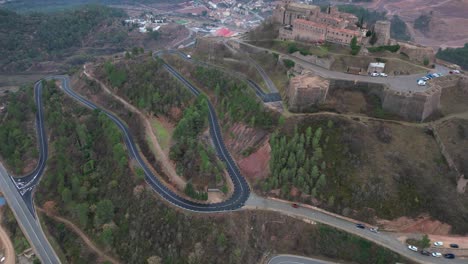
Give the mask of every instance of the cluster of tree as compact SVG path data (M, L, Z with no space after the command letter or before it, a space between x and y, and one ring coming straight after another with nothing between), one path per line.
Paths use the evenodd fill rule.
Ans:
M0 9L0 28L4 29L0 34L0 67L5 67L12 70L23 70L30 66L33 61L49 59L59 56L65 51L75 47L81 47L83 44L83 39L101 25L105 23L124 16L124 12L120 10L96 5L89 5L78 9L46 14L42 13L18 14L4 9Z
M168 114L173 107L182 108L189 104L192 97L190 93L178 82L169 76L167 72L159 61L154 61L150 56L142 62L140 58L139 61L130 60L126 61L127 65L123 64L113 65L107 62L99 73L106 76L110 83L118 89L118 94L125 97L134 105L143 110L157 115L162 114L170 117ZM119 77L113 81L110 73L119 76L125 76L125 78ZM117 74L113 73L117 71ZM120 80L126 80L123 82Z
M451 62L457 64L463 68L468 70L468 43L467 43L461 48L448 48L444 50L439 49L439 50L436 55L437 58Z
M246 83L240 81L217 69L197 66L194 73L194 77L208 88L210 89L214 89L215 98L214 102L217 108L217 114L220 119L235 122L242 122L253 127L259 127L267 129L274 127L277 123L277 119L271 111L266 110L256 97L253 91L248 87Z
M423 14L414 20L414 28L420 30L421 32L425 32L429 31L430 27L430 23L432 18L432 16L427 14Z
M361 48L361 46L357 44L357 40L356 36L354 36L351 41L350 45L351 49L351 54L353 55L357 55L359 52Z
M17 173L21 173L25 164L24 162L37 157L38 151L35 140L35 131L31 125L35 124L34 114L36 110L34 100L33 91L32 87L21 87L19 91L15 93L9 93L5 99L6 108L0 114L0 155L10 169Z
M289 137L273 133L270 139L271 152L270 165L271 176L264 182L263 187L264 191L281 188L281 196L288 198L291 188L294 187L302 191L303 194L310 195L315 198L324 191L327 183L327 178L326 174L327 166L323 152L327 145L329 138L323 136L323 129L319 127L313 131L312 127L308 127L304 133L300 133L295 129L293 137ZM334 124L330 121L328 125L331 128Z
M77 220L80 227L100 238L100 242L110 246L113 242L113 228L105 225L113 221L115 210L115 195L119 194L112 191L119 185L123 178L127 178L130 173L128 166L128 157L122 142L121 133L105 114L98 111L84 111L80 109L72 102L67 102L64 95L56 88L54 82L47 82L43 93L45 104L46 123L51 135L51 149L53 149L48 161L48 171L41 183L37 198L42 202L51 201L55 204L60 206L60 212ZM68 105L65 111L63 105Z
M194 105L185 109L183 117L178 123L174 131L174 138L176 142L171 148L170 154L170 158L176 162L177 166L177 171L193 182L186 185L185 193L191 197L196 199L205 200L208 198L206 192L194 190L194 184L203 187L213 182L213 178L218 183L222 182L223 164L216 158L216 154L212 148L200 140L200 134L208 127L208 108L207 99L203 96L199 96Z
M295 66L295 62L293 60L287 59L283 59L283 63L286 68L289 69L294 67Z
M400 48L400 45L396 44L398 45L387 45L375 47L369 47L368 50L370 52L376 52L389 51L393 53L397 52Z
M398 15L394 15L391 20L391 31L390 29L391 38L399 40L407 41L411 40L411 36L407 28L406 24Z
M120 87L127 79L127 77L125 69L120 69L118 68L110 62L109 61L104 64L105 73L106 71L108 81L110 82L112 86L116 87Z
M384 12L371 11L363 7L355 5L337 5L338 9L340 12L344 12L349 13L356 15L359 19L360 23L367 23L367 27L369 28L373 25L374 25L376 21L381 20L385 20L385 17L386 13Z

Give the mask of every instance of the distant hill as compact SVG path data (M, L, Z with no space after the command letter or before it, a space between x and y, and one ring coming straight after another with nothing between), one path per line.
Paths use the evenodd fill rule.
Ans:
M4 9L0 9L0 71L21 71L27 69L34 61L44 61L59 57L71 49L84 46L83 42L87 36L94 32L103 25L109 27L114 23L118 23L121 18L125 17L125 13L121 10L98 5L88 5L77 9L46 14L42 13L20 14ZM106 42L118 42L125 38L127 33L124 31L120 32L113 32L104 36L96 36L96 38L107 38Z
M142 4L165 3L175 3L186 2L183 0L98 0L33 0L12 0L14 1L7 2L0 6L7 9L18 12L45 11L54 11L72 8L78 6L88 4L94 4L98 3L102 5L131 4Z

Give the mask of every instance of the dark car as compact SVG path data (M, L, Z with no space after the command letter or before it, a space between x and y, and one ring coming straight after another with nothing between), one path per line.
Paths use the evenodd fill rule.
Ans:
M444 254L443 256L448 259L454 259L455 257L455 255L451 253L446 253L448 254Z
M291 205L293 208L297 208L300 206L298 204L294 203Z
M432 255L431 254L431 252L424 250L423 249L420 253L423 255L428 256Z
M356 227L361 229L365 229L365 225L363 224L356 224Z
M457 244L450 244L450 247L453 248L459 248L459 245Z

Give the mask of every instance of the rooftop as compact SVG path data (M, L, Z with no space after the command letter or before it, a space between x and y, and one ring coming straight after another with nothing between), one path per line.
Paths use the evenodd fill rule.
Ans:
M326 29L327 27L326 25L319 23L311 21L310 21L303 19L295 19L293 22L293 24L297 24L309 25L318 28Z

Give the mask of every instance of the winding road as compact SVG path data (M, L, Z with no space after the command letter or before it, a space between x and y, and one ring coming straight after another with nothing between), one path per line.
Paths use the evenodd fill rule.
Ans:
M365 230L356 230L353 222L344 220L321 211L307 208L292 208L289 203L275 201L251 195L249 186L224 144L213 105L208 101L210 133L214 146L219 157L225 164L234 187L233 193L229 199L218 203L208 204L199 203L185 199L167 187L149 168L141 156L130 132L126 125L115 115L99 107L78 94L71 88L69 76L60 75L44 78L48 80L57 80L61 82L60 88L69 96L83 105L93 110L98 109L114 122L122 133L130 158L135 160L145 173L145 179L155 192L168 202L182 209L202 213L211 213L237 210L247 204L249 209L257 209L277 211L284 214L306 218L327 224L370 240L401 254L415 261L423 263L427 262L444 263L440 260L432 259L407 250L405 246L391 236L372 233ZM34 86L37 111L36 117L38 138L40 151L40 162L32 173L20 178L11 178L0 163L0 186L21 227L39 256L43 263L60 263L60 261L45 237L35 212L32 200L32 191L39 181L44 170L47 159L47 138L44 127L43 106L41 97L42 89L42 82L38 81ZM182 76L179 72L164 62L165 69L196 96L202 95L201 91ZM458 259L450 263L464 263ZM157 57L164 52L156 52Z

